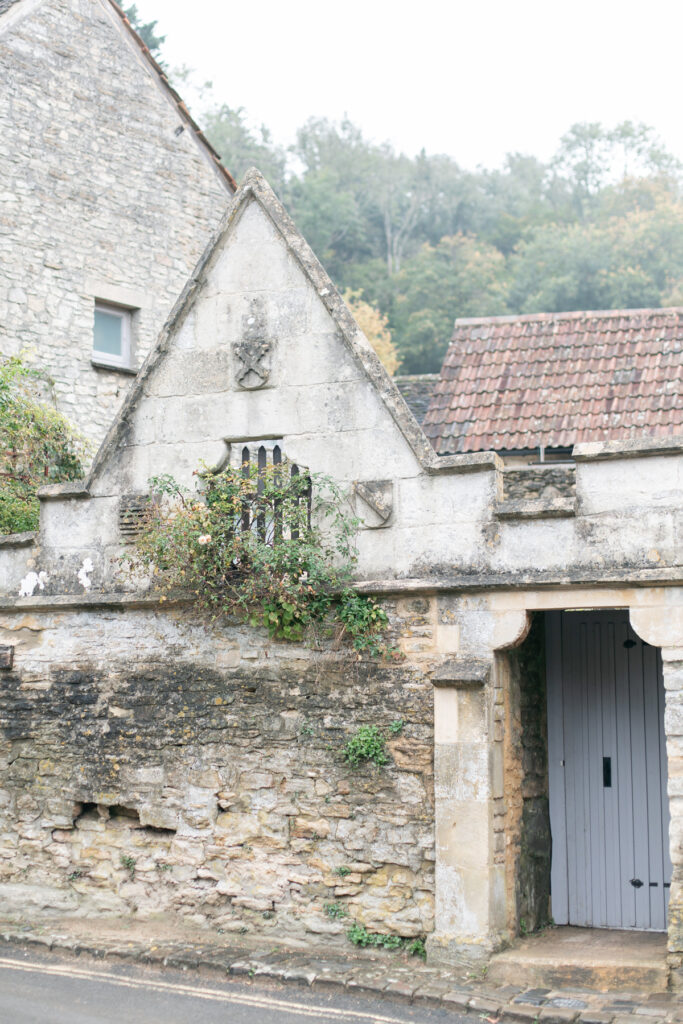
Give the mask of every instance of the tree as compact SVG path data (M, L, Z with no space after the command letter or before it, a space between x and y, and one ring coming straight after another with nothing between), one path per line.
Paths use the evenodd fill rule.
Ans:
M204 130L207 137L237 180L241 178L249 167L254 166L261 171L275 190L281 194L284 190L286 158L284 151L274 143L266 127L262 125L258 130L252 130L248 125L244 108L232 108L225 104L211 107L203 116Z
M371 345L389 374L393 376L401 363L388 326L388 318L377 309L361 298L361 291L347 289L343 297L358 325Z
M634 208L623 214L588 224L548 225L533 232L520 245L511 260L511 305L519 311L531 312L659 306L679 293L683 279L683 205L662 193L654 196L650 209Z
M39 518L39 503L35 492L44 484L77 479L83 476L84 443L64 417L39 399L47 380L44 374L27 368L16 358L0 363L0 476L2 483L0 490L0 534L37 530Z
M495 248L477 239L463 235L442 238L437 246L424 245L416 256L406 262L397 281L398 292L391 324L393 336L405 373L438 372L452 334L455 317L502 314L507 311L507 289L505 259Z
M157 20L144 23L140 20L136 4L134 4L123 10L131 25L145 44L154 58L161 64L160 54L161 48L166 39L166 35L157 35Z

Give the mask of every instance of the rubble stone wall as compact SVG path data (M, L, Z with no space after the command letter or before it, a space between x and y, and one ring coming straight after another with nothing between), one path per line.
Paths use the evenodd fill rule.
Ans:
M416 660L363 661L347 649L317 653L299 645L270 643L262 631L240 626L210 626L182 610L162 613L140 610L5 615L0 621L0 642L15 644L15 666L0 677L0 900L5 914L33 917L58 914L147 916L164 912L226 931L272 932L281 937L342 936L354 919L374 931L421 937L433 928L433 687ZM362 725L377 725L387 740L388 765L350 767L341 754L350 736ZM397 605L388 602L397 629L424 639L430 615L428 602L412 601L397 620Z

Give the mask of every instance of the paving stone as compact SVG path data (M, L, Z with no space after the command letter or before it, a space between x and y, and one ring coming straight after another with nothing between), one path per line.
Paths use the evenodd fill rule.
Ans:
M513 1001L513 1003L540 1007L546 1004L546 1000L544 996L533 995L527 992L517 997Z
M496 1018L501 1011L501 1001L481 996L473 996L469 1002L469 1008L479 1013L484 1013Z
M539 1016L539 1020L548 1024L567 1024L575 1019L578 1015L578 1011L575 1009L556 1007L543 1007L540 1011Z
M468 1007L471 997L471 990L460 990L450 989L443 994L441 1001L444 1005L450 1008L457 1008L465 1010Z
M587 1009L588 1005L585 1001L571 997L564 996L548 998L547 1005L549 1006L580 1010Z
M581 1013L579 1018L582 1024L611 1024L614 1017L614 1014L608 1012L598 1011L590 1009Z
M284 971L282 978L286 981L295 982L301 984L312 985L317 976L315 970L309 966L305 965L298 966L289 968Z
M427 983L420 986L415 993L414 998L415 1001L419 1000L422 1005L441 1006L445 993L449 991L449 986L447 982L435 982L431 980Z
M351 975L348 979L346 987L350 990L357 991L382 992L388 983L384 974L364 974L359 972Z
M530 1005L517 1005L513 1003L507 1005L502 1008L502 1018L506 1021L518 1021L524 1024L538 1020L540 1011L538 1006Z
M417 981L412 982L401 980L389 981L383 992L406 1001L411 1001L416 990L419 984Z

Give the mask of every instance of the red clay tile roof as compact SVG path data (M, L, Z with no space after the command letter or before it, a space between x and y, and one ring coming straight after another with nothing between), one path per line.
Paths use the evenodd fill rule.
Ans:
M632 439L642 436L666 436L683 432L683 307L679 308L578 312L456 320L455 332L422 427L439 454L476 451L568 447L583 441Z

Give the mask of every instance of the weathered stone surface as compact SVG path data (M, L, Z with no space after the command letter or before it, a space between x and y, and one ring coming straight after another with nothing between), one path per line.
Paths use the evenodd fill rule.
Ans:
M249 630L206 625L186 617L174 624L144 610L107 619L107 665L90 642L100 618L48 616L34 623L42 641L32 656L27 650L0 688L0 750L10 752L0 768L0 851L12 850L11 859L0 859L3 906L18 912L21 905L36 915L134 913L140 918L166 911L192 921L293 935L312 933L333 941L344 933L349 922L329 920L324 903L342 903L351 918L371 922L375 929L414 937L432 928L433 903L431 763L409 751L431 750L431 686L408 665L358 661L344 652L291 667L291 650ZM384 768L362 767L350 773L340 753L356 725L372 722L388 733L391 721L404 721L402 735L392 744L405 753ZM232 668L215 668L214 646L232 642L238 650L248 631L258 656ZM312 733L281 733L276 724L283 713L315 724ZM408 781L413 802L402 799Z

